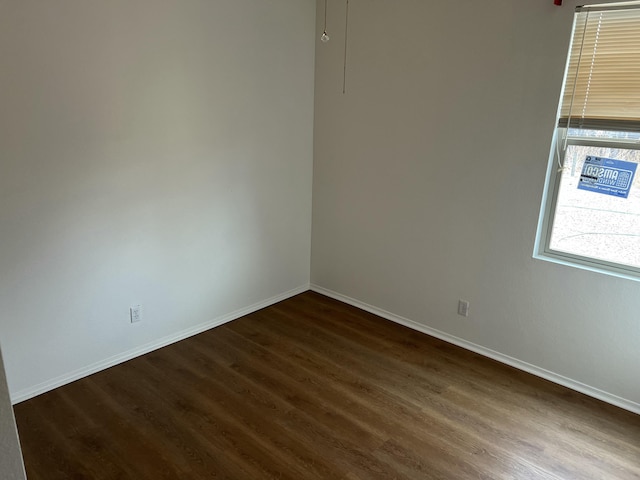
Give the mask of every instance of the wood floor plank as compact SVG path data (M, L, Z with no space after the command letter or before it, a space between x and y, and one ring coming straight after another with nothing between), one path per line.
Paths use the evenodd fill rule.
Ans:
M366 430L362 429L348 416L329 406L330 400L323 400L315 386L320 386L307 371L298 379L289 377L286 372L291 370L292 365L282 365L266 351L256 350L257 344L252 347L245 345L246 349L254 352L253 360L244 364L241 359L241 349L236 346L238 357L232 367L239 375L268 386L272 390L280 392L293 406L277 423L287 429L298 441L317 452L325 448L331 449L333 462L346 467L351 466L364 471L369 478L387 478L386 474L380 477L377 472L384 472L385 468L373 457L367 458L364 452L371 450L383 442ZM208 350L208 354L212 356L221 351L229 352L232 344L242 339L218 333L216 337L225 338L225 345L218 345L218 348ZM308 434L313 430L313 441L309 441ZM268 368L262 367L266 364L272 366ZM308 394L309 390L314 391L313 395ZM338 401L339 397L332 400Z
M141 359L137 359L119 372L117 379L109 378L97 380L97 386L109 400L112 408L126 421L134 425L145 434L145 440L152 443L154 450L171 460L171 478L239 478L261 472L252 463L242 462L241 468L227 458L229 454L228 443L246 443L232 434L212 428L210 423L206 432L218 433L219 437L202 434L197 425L185 420L185 411L189 411L188 401L194 399L192 395L185 397L184 403L170 402L175 394L175 388L166 388L166 377L161 377L160 382L163 386L158 390L153 387L158 382L150 382L146 372L140 369ZM221 446L215 441L219 438L223 438L228 442ZM135 385L135 388L121 388L125 385Z
M193 421L200 423L203 417L208 424L214 417L221 433L228 432L244 436L243 442L237 441L227 447L230 455L241 453L246 450L245 443L258 443L261 449L274 457L273 463L285 466L300 478L301 472L305 472L307 478L326 478L331 469L324 461L315 457L312 450L304 449L299 443L292 441L290 433L272 421L273 416L283 416L291 408L287 405L278 407L278 402L264 397L269 396L269 392L258 392L233 372L222 369L215 370L215 375L206 370L203 374L201 368L182 369L184 364L190 360L178 355L152 360L155 366L165 372L175 368L180 372L178 381L183 388L191 390L192 403L191 410L200 414L201 418L194 417ZM252 404L251 408L239 410L237 404ZM171 360L168 365L164 360Z
M341 371L343 378L333 376L332 381L333 386L346 382L344 392L355 388L356 396L352 396L348 400L359 402L361 406L357 416L363 418L368 410L375 411L374 415L369 417L370 423L386 427L385 435L388 437L400 435L404 436L409 432L402 429L402 425L426 425L430 427L420 431L420 435L411 435L404 441L414 445L421 445L425 451L437 453L437 460L446 460L445 464L458 464L456 469L469 473L472 478L493 478L489 476L484 477L470 465L456 457L451 456L451 452L444 448L442 438L454 434L436 418L427 418L414 404L406 403L406 397L389 392L376 384L377 376L372 383L366 375L377 370L369 368L365 362L361 370L357 370L354 364L340 356L341 347L337 350L328 352L332 359L325 358L324 363L329 365L333 371ZM312 342L308 339L302 341L297 347L301 352L293 357L308 370L314 370L317 364L310 363L315 354L307 346ZM261 341L269 343L284 335L284 332L273 332L273 339L268 339L270 328L260 324L252 327L253 331L262 332ZM334 346L331 340L321 347L323 351ZM349 364L349 368L342 371L339 364ZM229 327L237 331L243 329L237 325ZM290 337L285 345L291 345L295 343ZM281 347L279 352L283 353L288 349ZM380 416L381 411L385 412L385 416ZM339 363L333 363L337 357ZM360 386L367 386L365 390ZM355 371L356 375L350 375ZM432 462L432 468L436 467Z
M316 293L307 292L250 315L65 386L14 406L29 479L132 479L136 480L189 479L342 479L346 480L397 479L541 479L545 480L640 479L640 417L439 340L398 325Z

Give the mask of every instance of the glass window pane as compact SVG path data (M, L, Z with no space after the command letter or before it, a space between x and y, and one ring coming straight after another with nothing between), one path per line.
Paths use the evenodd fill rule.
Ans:
M552 250L640 268L640 168L638 168L627 199L592 191L577 189L581 174L587 155L636 163L640 163L640 151L631 149L568 145L563 169L561 176L549 246Z
M602 130L584 129L570 128L568 131L568 136L570 137L588 139L586 138L623 140L631 142L636 142L640 141L640 132L632 131L612 131Z

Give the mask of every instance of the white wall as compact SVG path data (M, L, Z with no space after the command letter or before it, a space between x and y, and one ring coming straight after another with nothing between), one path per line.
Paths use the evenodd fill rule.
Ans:
M22 480L26 479L14 417L5 375L1 351L0 354L0 476L5 480Z
M0 329L10 390L15 401L167 341L301 289L309 282L315 1L309 0L55 0L9 0L0 3ZM129 324L129 305L142 304L144 318L141 324Z
M531 255L575 0L555 8L551 0L432 2L416 0L351 0L347 95L342 95L344 0L329 0L329 44L317 44L315 123L313 128L313 2L309 0L117 0L106 2L72 0L12 0L0 2L0 330L11 394L15 401L304 288L309 278L312 138L315 145L312 281L318 286L581 383L633 408L640 407L636 365L640 364L639 283L534 260ZM143 304L144 321L132 327L127 316L129 305ZM455 314L458 297L472 302L468 320ZM318 1L317 30L322 27L324 1Z
M475 0L427 2L420 0L351 0L346 96L342 94L344 0L329 2L329 44L316 44L315 150L312 255L312 283L337 295L382 310L433 329L540 372L564 378L593 394L640 412L640 348L640 283L532 259L532 254L554 123L576 1L565 1L562 7L554 6L552 0ZM466 319L455 314L459 298L470 300L470 316ZM317 33L322 31L324 1L317 4Z

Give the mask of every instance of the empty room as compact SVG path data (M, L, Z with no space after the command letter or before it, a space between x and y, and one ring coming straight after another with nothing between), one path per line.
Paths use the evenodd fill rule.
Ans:
M549 0L1 0L0 5L0 478L9 480L104 479L640 479L640 174L640 2Z

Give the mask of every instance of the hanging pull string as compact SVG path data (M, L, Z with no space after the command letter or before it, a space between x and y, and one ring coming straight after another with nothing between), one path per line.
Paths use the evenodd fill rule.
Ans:
M582 122L581 126L583 125L585 117L587 113L587 109L593 76L594 72L594 68L595 60L597 55L597 51L599 43L602 24L602 14L601 12L598 21L598 25L596 31L592 56L592 60L590 66L589 74L586 88L585 97L581 114Z
M556 140L557 160L559 168L557 172L562 172L564 169L564 156L565 158L568 142L568 132L571 126L571 123L574 103L577 86L577 81L582 61L586 34L590 12L587 11L584 25L576 70L569 108L567 123L566 129L563 134L562 145L562 149L561 151L557 141Z
M320 38L323 43L324 43L328 42L330 38L328 34L327 33L327 4L328 0L325 0L324 9L324 29L323 33Z
M348 32L349 10L349 0L346 0L345 26L344 54L343 71L343 94L347 93L346 92L346 86L347 64L347 58L348 36Z
M327 8L328 0L325 0L324 9L324 31L326 34L327 24Z

